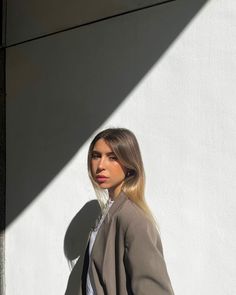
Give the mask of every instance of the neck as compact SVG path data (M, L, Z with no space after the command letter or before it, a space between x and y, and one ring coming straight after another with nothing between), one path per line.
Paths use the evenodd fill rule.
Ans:
M122 183L117 186L118 187L108 189L109 197L111 200L115 200L117 198L121 191L121 189L123 182Z

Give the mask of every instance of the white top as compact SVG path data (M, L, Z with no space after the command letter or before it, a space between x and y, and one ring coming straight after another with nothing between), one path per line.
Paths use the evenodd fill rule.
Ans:
M106 208L104 211L103 215L102 215L100 220L98 224L95 229L93 229L90 236L89 247L89 256L91 256L91 253L96 236L100 227L102 223L105 218L105 217L114 201L109 198L107 203ZM86 289L86 294L89 295L94 295L95 293L92 287L90 279L89 272L87 272ZM90 261L89 259L89 263L90 265Z

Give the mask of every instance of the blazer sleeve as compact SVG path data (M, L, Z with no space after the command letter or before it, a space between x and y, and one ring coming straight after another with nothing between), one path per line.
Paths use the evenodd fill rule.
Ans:
M146 218L138 216L130 223L125 234L125 252L124 263L128 280L130 280L129 284L134 295L144 295L148 294L163 295L174 295L174 294L164 259L161 240L158 232L153 223Z

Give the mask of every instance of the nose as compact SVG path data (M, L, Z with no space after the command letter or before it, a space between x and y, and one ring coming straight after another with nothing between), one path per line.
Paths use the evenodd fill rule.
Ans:
M105 168L105 159L102 157L101 157L98 164L98 168L99 172L100 170L104 170Z

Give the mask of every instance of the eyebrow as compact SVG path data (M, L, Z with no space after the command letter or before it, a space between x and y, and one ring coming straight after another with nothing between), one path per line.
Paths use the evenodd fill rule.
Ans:
M93 149L92 154L101 154L101 152L94 150ZM109 156L110 155L115 155L115 153L113 152L109 152L105 154Z

